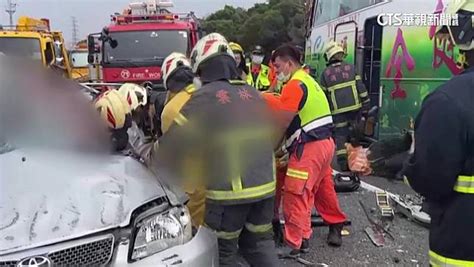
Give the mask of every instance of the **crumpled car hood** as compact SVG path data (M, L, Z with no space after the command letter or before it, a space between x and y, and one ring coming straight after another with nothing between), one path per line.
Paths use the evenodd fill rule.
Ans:
M92 156L87 156L51 150L35 151L15 150L10 152L0 155L0 255L3 255L30 248L59 242L112 228L128 225L134 209L151 200L166 196L166 192L155 177L142 165L132 158L120 155L96 158Z

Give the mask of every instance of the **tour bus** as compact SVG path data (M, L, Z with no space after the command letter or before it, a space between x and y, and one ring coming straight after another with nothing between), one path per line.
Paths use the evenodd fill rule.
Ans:
M379 118L374 137L380 140L387 140L398 136L402 133L413 128L413 123L424 99L428 94L455 75L463 71L457 62L458 51L449 40L440 40L435 36L436 24L455 23L455 16L449 21L448 15L443 13L450 0L307 0L308 11L306 25L305 63L312 68L314 76L319 80L326 64L323 54L325 45L331 40L341 43L344 48L347 62L355 64L356 68L369 92L372 106L379 106Z

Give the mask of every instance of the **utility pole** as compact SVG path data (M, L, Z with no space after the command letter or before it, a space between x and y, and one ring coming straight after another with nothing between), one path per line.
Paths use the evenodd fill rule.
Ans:
M72 21L72 42L71 46L73 47L79 40L78 41L79 28L78 23L76 17L73 16L71 17Z
M18 5L11 0L7 0L7 5L5 10L9 15L10 25L8 26L12 26L14 25L13 20L13 15L16 11L16 6Z

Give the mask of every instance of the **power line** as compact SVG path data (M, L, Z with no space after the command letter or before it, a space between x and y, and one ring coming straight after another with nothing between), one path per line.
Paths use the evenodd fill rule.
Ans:
M16 11L17 4L15 3L11 0L7 0L7 5L5 10L9 15L10 26L12 26L14 25L13 20L13 15Z

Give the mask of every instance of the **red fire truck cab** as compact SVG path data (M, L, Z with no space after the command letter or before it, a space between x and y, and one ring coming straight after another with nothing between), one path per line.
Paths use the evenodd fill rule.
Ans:
M91 71L94 80L106 83L118 83L131 82L139 84L145 84L158 90L162 88L161 66L165 57L174 52L179 52L188 55L202 34L198 21L194 13L182 14L171 13L165 8L174 6L171 1L157 0L149 0L145 2L130 3L129 7L121 14L116 14L111 16L112 23L98 34L91 34L88 39L89 49L88 62L95 67L95 72Z

